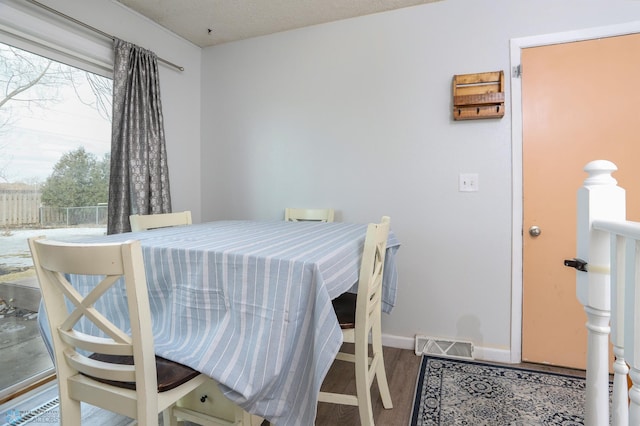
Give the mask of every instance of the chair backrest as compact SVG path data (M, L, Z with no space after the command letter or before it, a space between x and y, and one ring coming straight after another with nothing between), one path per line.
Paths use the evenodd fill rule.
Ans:
M122 382L132 382L136 384L137 399L142 404L156 404L157 384L155 357L149 302L141 247L138 241L104 244L78 244L58 242L37 237L28 240L41 290L47 317L50 328L60 392L68 392L67 379L81 373L92 378ZM124 286L129 314L129 331L115 325L99 309L101 298L111 291L119 291ZM88 291L79 291L69 282L70 276L80 276L90 284ZM100 355L132 357L133 366L111 361ZM81 332L78 322L85 321Z
M389 216L383 216L380 224L368 224L363 251L361 266L359 274L358 289L356 308L355 328L356 340L359 338L367 340L371 328L376 321L380 321L381 311L383 276L387 242L390 226L390 220Z
M334 221L334 209L312 209L290 208L285 208L285 221L309 221L332 222Z
M192 224L191 211L183 211L183 212L143 215L130 215L129 219L130 219L131 230L135 232L158 228Z

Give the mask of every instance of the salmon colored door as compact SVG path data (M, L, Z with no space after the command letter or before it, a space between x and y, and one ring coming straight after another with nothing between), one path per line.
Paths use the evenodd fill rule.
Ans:
M587 175L581 170L589 161L600 159L612 160L620 169L614 176L630 196L627 201L627 215L632 221L640 219L640 85L640 34L622 36L522 49L523 198L523 289L522 360L583 369L586 365L586 314L576 298L575 270L563 266L563 259L574 258L576 251L576 193ZM538 227L541 233L536 237L534 227Z

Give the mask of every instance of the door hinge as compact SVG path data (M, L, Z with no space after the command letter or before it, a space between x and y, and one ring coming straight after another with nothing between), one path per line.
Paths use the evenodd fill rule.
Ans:
M512 76L516 78L520 78L522 73L522 69L521 64L519 64L517 65L512 67Z

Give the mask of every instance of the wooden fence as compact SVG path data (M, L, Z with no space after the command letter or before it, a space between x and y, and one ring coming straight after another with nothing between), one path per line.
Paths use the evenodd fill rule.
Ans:
M0 226L7 227L34 225L40 223L39 210L41 199L41 195L39 191L24 189L8 189L6 190L0 190Z
M103 204L96 206L70 207L47 207L41 206L41 194L38 190L20 189L0 189L0 227L8 227L12 228L38 226L53 226L106 225L107 219L107 205Z

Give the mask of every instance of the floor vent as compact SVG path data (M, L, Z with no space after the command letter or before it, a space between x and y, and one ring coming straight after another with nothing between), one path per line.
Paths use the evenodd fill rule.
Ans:
M450 340L425 336L416 336L415 345L415 351L416 355L430 355L473 360L473 344L470 342Z
M39 406L27 411L10 410L5 413L7 422L6 425L17 426L25 425L34 421L49 411L59 406L59 399L57 397ZM50 419L46 419L47 423L51 423Z

